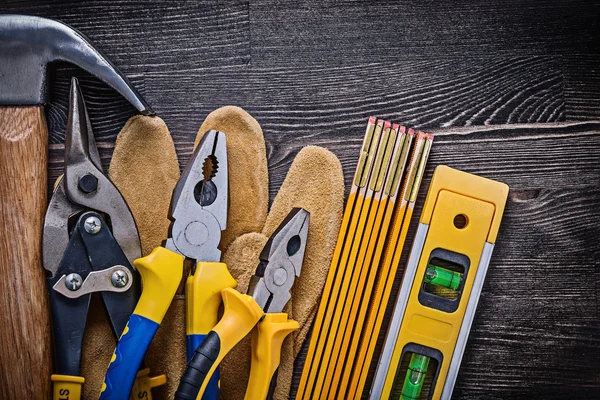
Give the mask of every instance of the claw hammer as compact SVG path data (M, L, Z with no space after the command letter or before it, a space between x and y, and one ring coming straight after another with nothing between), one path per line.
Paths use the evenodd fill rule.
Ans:
M41 262L41 238L44 213L47 206L47 168L48 134L43 105L48 102L47 68L50 63L57 60L73 63L100 79L121 94L142 114L152 114L152 110L127 80L106 57L97 50L84 35L60 22L39 17L19 15L0 15L0 226L2 230L0 237L0 313L7 318L0 328L0 398L50 398L50 381L41 378L51 375L51 364L49 314L43 269Z

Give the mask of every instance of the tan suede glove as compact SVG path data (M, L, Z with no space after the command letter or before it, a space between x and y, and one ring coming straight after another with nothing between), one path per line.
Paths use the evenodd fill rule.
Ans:
M210 114L200 128L196 145L206 130L215 129L226 132L228 155L229 179L229 205L227 229L223 232L220 247L223 252L223 259L238 282L238 290L246 293L249 277L253 274L258 262L258 255L270 235L293 206L305 207L311 214L311 223L302 274L296 282L286 311L301 324L301 328L286 339L283 346L276 398L288 398L294 361L312 322L326 277L336 240L342 213L344 188L341 166L333 154L322 148L308 147L299 152L277 197L268 216L268 179L265 143L260 126L249 114L237 107L224 107ZM164 122L158 117L135 116L128 121L118 136L108 175L122 193L134 214L140 233L144 256L167 237L170 222L167 217L172 191L179 177L179 166L172 138ZM172 398L186 364L185 355L185 313L183 284L180 289L148 351L146 361L153 374L168 374L167 386L153 390L153 399ZM97 398L103 377L115 344L103 312L92 312L89 318L87 338L83 354L83 373L86 378L84 398ZM240 344L224 360L221 375L221 398L228 399L244 398L250 362L249 340ZM306 186L307 179L311 181L310 190Z

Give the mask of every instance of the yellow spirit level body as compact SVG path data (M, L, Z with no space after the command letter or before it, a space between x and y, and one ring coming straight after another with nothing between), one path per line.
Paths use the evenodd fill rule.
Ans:
M371 399L388 399L397 378L401 383L405 376L397 376L403 354L414 353L423 354L436 360L437 364L430 391L432 399L449 399L452 392L497 235L508 194L508 185L443 166L439 166L435 170L419 223L418 229L405 271L401 287L371 391ZM463 278L453 296L444 297L428 289L425 280L428 264L440 261L456 266Z

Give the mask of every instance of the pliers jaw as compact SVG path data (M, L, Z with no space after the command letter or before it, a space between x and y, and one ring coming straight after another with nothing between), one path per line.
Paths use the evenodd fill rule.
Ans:
M196 261L216 262L220 261L221 252L218 248L221 237L221 231L226 228L228 203L228 168L225 133L212 130L207 132L193 154L174 190L169 217L172 221L169 238L166 242L166 247Z
M305 252L310 216L309 212L301 208L294 208L274 232L263 249L259 257L260 261L255 274L250 281L248 292L263 309L265 313L274 313L281 312L291 297L290 291L295 281L300 275Z

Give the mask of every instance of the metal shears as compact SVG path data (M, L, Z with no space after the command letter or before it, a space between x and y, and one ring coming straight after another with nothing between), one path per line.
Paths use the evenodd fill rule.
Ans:
M50 300L55 365L52 377L54 399L80 399L84 377L80 376L82 346L91 293L100 292L115 339L121 335L140 295L141 287L138 273L132 266L133 261L141 256L140 239L133 216L121 194L108 178L104 175L83 96L76 78L72 78L66 136L64 174L57 183L45 216L42 241L44 267L48 273L47 283ZM150 388L167 382L165 377L148 378L148 369L139 374L138 389L150 393Z

